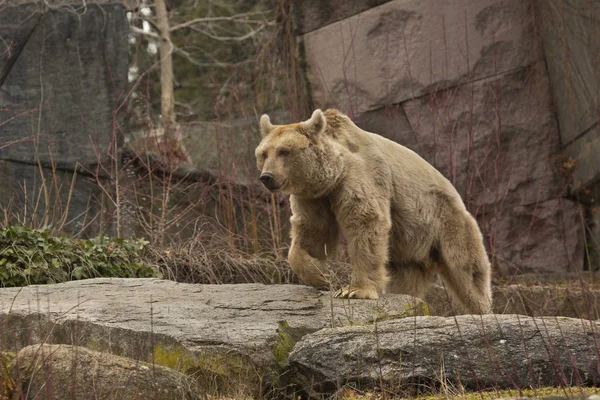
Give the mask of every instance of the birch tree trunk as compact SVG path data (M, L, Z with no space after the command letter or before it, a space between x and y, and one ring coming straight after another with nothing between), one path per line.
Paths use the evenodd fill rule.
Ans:
M155 0L157 25L159 31L160 41L159 52L160 58L161 100L161 107L162 123L164 134L163 146L168 159L174 161L178 160L190 162L190 158L182 143L178 125L176 121L174 109L173 68L173 46L170 37L170 32L168 16L165 0Z

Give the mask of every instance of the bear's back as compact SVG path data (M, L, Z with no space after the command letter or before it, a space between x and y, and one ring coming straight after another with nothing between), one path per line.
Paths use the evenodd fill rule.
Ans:
M375 133L366 131L355 125L348 117L336 110L325 110L327 122L326 136L340 145L355 157L364 161L364 167L375 167L380 163L386 163L389 168L395 192L402 192L403 196L416 197L424 196L430 193L442 193L454 200L456 207L465 208L462 200L453 185L438 171L429 163L414 151L400 144Z

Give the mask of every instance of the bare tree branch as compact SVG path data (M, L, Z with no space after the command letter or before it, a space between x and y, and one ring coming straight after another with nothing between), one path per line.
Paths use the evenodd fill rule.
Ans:
M231 63L223 62L218 60L213 57L214 62L207 63L199 61L193 57L190 53L180 48L173 46L171 51L175 54L184 58L191 63L199 67L209 67L230 68L234 66L238 66L249 62L248 60L237 63ZM132 32L159 40L160 40L160 36L157 33L145 31L139 28L132 26L131 28Z
M179 48L174 48L173 50L174 54L176 54L184 58L193 64L199 67L212 67L231 68L231 67L240 64L225 63L217 60L213 63L204 63L197 60L191 56L191 54Z
M144 30L134 26L131 26L131 28L132 32L154 38L155 39L160 40L160 36L156 33L147 31L144 31Z
M264 24L264 22L262 21L251 20L245 19L250 16L263 15L268 12L252 12L248 13L239 14L229 17L213 17L197 18L172 27L170 29L171 32L181 29L193 26L193 25L211 23L216 22L220 22L231 21L239 23L245 23L249 24L254 23L259 24Z
M189 28L195 31L202 34L212 39L223 41L235 41L240 42L251 38L263 30L271 24L267 23L263 23L262 25L246 34L242 36L237 37L223 36L218 36L197 27L191 26ZM137 27L133 26L131 28L132 32L142 35L154 38L155 39L160 40L160 37L157 33L146 31Z
M253 37L265 28L268 25L264 24L256 29L242 36L237 37L221 36L214 35L208 32L197 27L191 27L194 31L202 34L212 39L220 41L234 41L239 42L247 40Z

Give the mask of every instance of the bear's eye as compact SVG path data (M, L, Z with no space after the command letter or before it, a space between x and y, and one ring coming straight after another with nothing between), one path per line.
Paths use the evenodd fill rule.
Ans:
M279 149L277 152L278 156L283 157L288 156L290 153L291 152L287 149Z
M268 154L266 151L262 153L261 156L263 160L266 160L268 156Z

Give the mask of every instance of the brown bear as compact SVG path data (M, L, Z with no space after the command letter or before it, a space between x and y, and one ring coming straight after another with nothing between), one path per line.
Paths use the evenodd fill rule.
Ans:
M451 295L471 313L490 313L492 305L490 264L477 223L467 210L459 194L450 182L430 164L410 149L376 134L359 129L346 115L332 108L323 112L317 108L308 121L286 125L272 125L267 114L260 118L260 130L263 137L255 152L261 181L269 191L290 194L291 214L291 245L288 258L290 266L305 283L321 289L329 288L324 272L326 259L333 254L341 234L345 237L352 269L351 284L335 292L336 297L377 299L381 293L401 293L422 297L438 272Z

